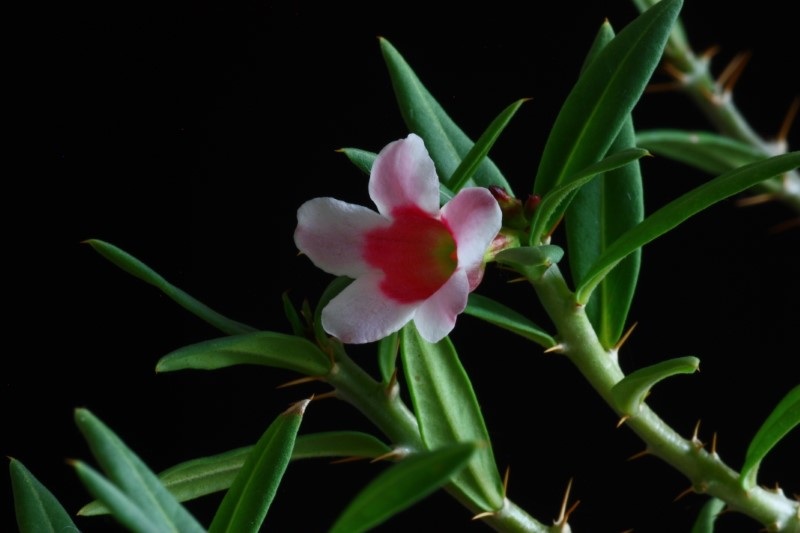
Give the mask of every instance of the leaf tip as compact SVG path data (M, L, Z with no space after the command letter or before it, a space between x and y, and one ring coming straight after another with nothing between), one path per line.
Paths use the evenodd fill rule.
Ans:
M304 399L294 403L282 414L286 415L294 415L303 416L306 408L313 398L313 395L312 398Z

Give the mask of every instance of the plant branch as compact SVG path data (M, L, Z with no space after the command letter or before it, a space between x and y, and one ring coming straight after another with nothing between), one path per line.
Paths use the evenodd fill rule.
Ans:
M386 435L395 445L410 453L425 449L416 419L413 414L401 400L396 389L387 391L385 385L375 380L349 358L341 344L333 341L336 362L332 370L324 379L336 389L336 396L352 405L360 411ZM496 512L484 516L480 519L496 531L506 533L570 533L569 525L548 527L535 519L506 497L503 508ZM454 485L449 485L444 488L475 515L483 510L474 507Z
M787 498L780 491L774 492L758 487L746 490L740 486L740 474L724 464L715 453L709 453L696 443L681 436L643 402L639 411L627 420L627 424L645 443L649 453L660 458L690 479L694 491L706 493L725 501L730 508L743 513L759 521L771 532L800 533L800 503ZM557 328L559 342L564 354L569 358L600 395L619 415L624 416L614 406L610 389L625 376L619 365L615 352L604 349L597 337L582 306L577 304L573 293L569 289L557 266L553 265L540 278L529 278L546 310Z
M789 150L785 137L788 124L782 129L781 138L771 142L766 140L754 131L747 120L734 104L732 94L734 85L747 59L745 55L737 56L719 79L715 79L710 70L711 51L699 56L694 53L685 35L682 25L679 21L674 26L663 56L668 70L675 79L677 88L688 95L695 104L720 133L753 146L768 157L785 153ZM800 175L796 170L763 182L753 188L754 192L765 194L788 205L800 213ZM641 12L655 4L659 0L632 0Z

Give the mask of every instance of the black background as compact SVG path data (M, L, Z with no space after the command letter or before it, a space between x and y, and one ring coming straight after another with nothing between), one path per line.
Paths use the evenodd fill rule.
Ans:
M108 240L141 258L177 285L225 314L269 330L289 331L281 310L280 294L314 302L330 278L296 255L292 237L297 206L315 196L330 196L367 205L366 178L334 150L347 145L375 151L406 134L375 37L388 37L463 129L474 138L509 102L531 96L491 153L519 195L527 194L549 128L604 17L619 29L636 15L627 2L531 5L491 1L476 11L462 3L434 12L430 1L364 9L345 2L321 9L302 2L225 5L197 2L165 6L61 7L38 17L20 44L26 67L19 76L25 125L32 128L34 157L11 179L7 191L7 304L5 365L0 383L4 413L1 453L22 460L73 512L88 498L64 459L91 457L72 421L72 409L84 405L106 422L157 471L186 459L252 443L287 404L325 389L322 385L275 390L294 374L260 367L153 375L157 358L173 349L218 335L153 289L121 272L80 242L88 237ZM699 418L703 441L719 433L719 454L734 467L741 465L748 441L772 406L796 383L800 230L772 233L770 228L797 215L776 203L742 209L727 200L645 248L640 286L630 317L640 325L619 357L626 371L681 354L701 357L702 373L674 378L656 388L649 402L687 437ZM571 522L576 531L686 531L705 498L693 494L672 503L689 482L654 458L625 462L643 447L628 429L614 429L616 419L567 361L464 315L452 335L481 402L500 468L511 467L509 496L543 522L555 518L566 482L574 477L573 498L582 502ZM789 10L727 12L727 2L690 2L683 11L690 38L699 50L719 43L716 72L741 49L754 52L735 99L758 131L773 136L798 88L796 31ZM265 524L272 531L325 531L352 495L383 467L374 464L292 463ZM428 524L432 530L486 531L446 495L436 495L377 529L398 532ZM657 158L643 161L648 213L707 178L697 171ZM646 94L634 117L639 127L707 128L705 120L681 94ZM781 482L788 494L800 492L797 432L782 442L762 467L763 483ZM301 431L372 428L348 406L331 399L310 405ZM532 290L491 267L480 291L508 302L546 324ZM2 483L3 530L15 529L9 483ZM727 531L758 531L758 523L726 515ZM103 519L78 519L85 532L114 528ZM210 500L189 506L207 525L214 506ZM374 369L372 351L358 347L353 356Z

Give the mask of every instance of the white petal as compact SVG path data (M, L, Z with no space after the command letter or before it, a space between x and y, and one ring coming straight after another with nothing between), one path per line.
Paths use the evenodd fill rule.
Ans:
M369 194L381 214L390 218L393 209L401 207L417 207L434 216L439 215L439 183L434 164L427 151L421 138L411 133L407 138L393 142L382 149L373 164L369 184Z
M455 325L457 315L465 309L470 288L466 272L458 269L445 284L433 295L420 305L414 317L415 324L422 337L428 341L434 343L439 341L452 331Z
M456 241L459 267L472 270L481 265L485 253L496 235L500 231L502 222L502 214L497 202L488 190L483 188L467 188L461 190L455 197L442 208L442 217L447 223L451 230Z
M345 343L364 343L376 341L398 330L413 318L417 304L400 304L385 297L381 292L379 286L382 274L378 272L372 272L357 279L332 300L322 311L322 325L325 330Z
M295 231L294 238L297 248L309 257L316 266L332 274L349 276L355 279L371 269L363 259L364 235L375 228L389 226L391 222L375 212L365 207L347 203L331 198L316 198L304 203L297 211L298 225Z

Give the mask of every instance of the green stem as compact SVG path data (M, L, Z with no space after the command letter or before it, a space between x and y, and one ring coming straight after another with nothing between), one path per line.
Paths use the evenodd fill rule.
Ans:
M341 345L334 344L336 362L331 372L325 378L336 390L336 396L354 406L360 411L397 446L410 453L424 449L416 418L401 400L396 390L387 391L385 385L375 380L349 358ZM504 507L499 511L481 520L497 531L505 533L569 533L569 528L557 530L555 526L549 527L536 520L510 500L506 499ZM474 507L456 487L449 485L445 489L463 505L476 514L481 510Z
M645 443L649 453L662 459L689 478L695 491L706 493L725 501L730 508L750 516L765 525L769 532L800 533L800 503L786 498L780 490L775 492L756 487L746 492L739 484L740 474L724 464L716 454L705 451L700 444L683 438L643 402L639 412L625 422ZM597 337L582 306L576 304L574 295L568 288L557 266L553 265L540 278L530 279L543 305L556 326L563 351L607 403L614 409L611 393L611 388L623 378L624 374L618 364L615 352L604 349Z

